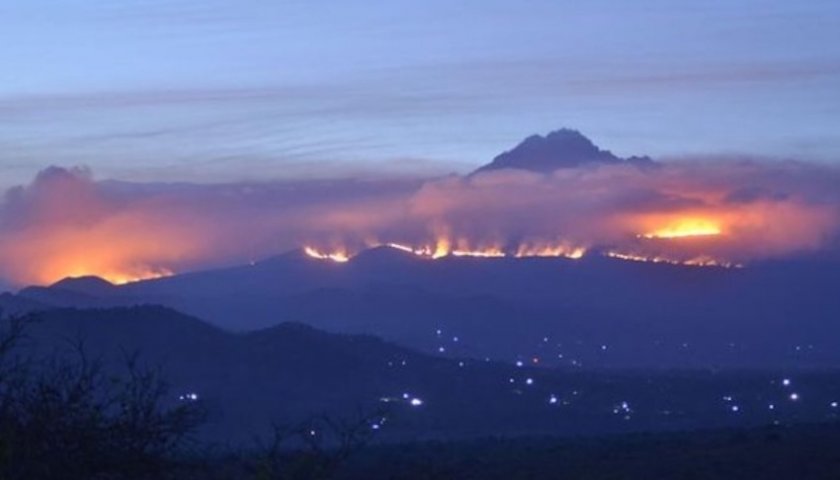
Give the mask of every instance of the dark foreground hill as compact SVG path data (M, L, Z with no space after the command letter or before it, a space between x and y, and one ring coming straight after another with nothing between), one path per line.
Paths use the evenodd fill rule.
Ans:
M705 427L830 420L837 417L840 394L840 373L833 371L793 372L642 371L606 372L549 369L474 360L435 358L370 337L329 334L300 324L284 324L268 329L240 334L227 332L163 307L138 307L101 310L51 309L29 326L24 353L50 356L80 339L91 356L102 356L116 373L126 355L138 351L144 364L159 365L171 383L170 401L200 401L210 414L201 433L204 439L225 443L242 443L268 431L273 423L295 422L312 414L323 413L339 418L363 411L387 411L389 420L380 433L383 440L444 439L498 435L544 434L569 435L658 430L678 430Z
M529 438L525 439L488 439L465 442L439 443L421 443L373 448L362 452L339 472L338 479L364 478L370 480L397 478L408 480L416 479L447 478L494 480L554 480L623 480L650 479L739 480L836 479L840 468L840 425L834 424L732 430L704 431L689 433L641 434L592 439Z

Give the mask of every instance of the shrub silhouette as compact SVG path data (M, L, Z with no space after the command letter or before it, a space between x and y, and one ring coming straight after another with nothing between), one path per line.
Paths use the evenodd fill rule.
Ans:
M243 458L245 469L256 480L272 480L303 479L316 480L332 478L353 454L366 447L375 436L376 428L389 417L384 409L369 413L360 409L354 417L338 418L327 415L317 415L291 426L275 425L268 442L262 442L259 449L249 456Z
M55 353L45 359L18 354L16 348L24 337L26 325L38 318L29 316L6 319L0 332L0 478L5 480L50 478L77 479L163 478L177 469L177 459L188 445L190 435L204 418L200 403L167 402L167 386L159 371L140 366L137 355L126 355L122 373L115 375L107 372L100 358L88 358L82 342L75 343L70 352Z

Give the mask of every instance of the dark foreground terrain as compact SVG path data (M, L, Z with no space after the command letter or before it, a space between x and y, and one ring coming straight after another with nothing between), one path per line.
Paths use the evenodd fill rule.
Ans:
M378 447L361 452L342 469L337 478L392 479L612 479L840 479L840 425L833 423L790 427L773 426L750 429L722 430L659 434L638 434L605 438L571 439L540 438L518 439L489 439L460 443L427 443Z
M716 369L603 370L545 368L531 361L506 363L467 358L456 359L431 356L367 336L332 334L299 324L283 324L257 332L235 333L224 331L199 320L162 307L147 306L101 310L52 310L32 317L19 344L20 355L53 361L57 351L70 362L77 362L71 346L81 340L89 358L101 360L109 375L125 375L125 356L137 352L141 366L160 368L169 390L160 398L164 405L196 404L206 412L206 418L196 433L204 443L244 446L270 433L273 424L297 423L314 415L326 414L334 418L356 417L357 412L387 411L388 423L377 427L377 437L392 442L465 439L492 436L546 435L551 436L603 435L651 431L679 431L703 428L746 428L778 422L786 425L834 421L840 418L840 371L833 369L720 370ZM374 428L375 418L366 427Z
M325 456L316 467L311 452L285 458L285 465L270 473L259 468L267 463L263 452L198 460L178 470L178 478L230 479L273 478L356 480L435 480L440 479L489 480L548 479L615 480L658 479L724 480L808 480L840 478L840 423L789 426L767 426L750 429L728 429L673 433L639 434L600 437L562 438L553 437L489 438L458 442L424 442L366 446L331 467Z
M57 310L0 321L0 479L318 479L339 478L384 479L715 478L840 478L840 372L834 369L738 370L596 370L562 369L470 359L436 358L370 337L331 334L293 323L255 332L234 334L165 308L148 306L102 310Z

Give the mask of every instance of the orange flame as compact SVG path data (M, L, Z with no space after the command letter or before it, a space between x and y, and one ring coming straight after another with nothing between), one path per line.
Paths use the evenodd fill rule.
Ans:
M608 257L627 261L642 262L671 264L672 265L681 265L703 267L741 268L743 264L734 263L716 259L709 256L700 256L682 260L661 256L647 256L638 254L615 251L608 251L603 254Z
M431 254L432 258L440 258L445 256L449 254L451 245L449 239L442 237L437 239L435 247L433 253Z
M571 259L579 259L586 255L588 249L578 246L572 246L568 243L550 244L521 244L514 253L510 253L499 247L478 248L474 249L466 248L448 249L453 242L439 239L435 242L434 247L430 245L415 247L408 244L390 242L382 244L368 245L373 247L384 246L429 259L439 259L447 256L460 257L493 258L502 258L510 256L517 258L540 257L559 257ZM678 258L666 256L610 250L602 254L608 257L628 261L707 267L739 268L744 265L705 255L689 256L685 258ZM303 248L307 255L313 258L341 263L348 262L356 254L352 254L345 248L329 251L308 246ZM463 241L454 243L465 245Z
M507 254L499 249L493 248L483 250L453 250L450 255L461 257L468 257L491 258L496 258L505 257Z
M305 254L316 259L329 260L340 263L348 262L350 259L350 255L344 249L332 252L323 252L310 246L305 246L304 249Z
M519 246L514 256L518 258L531 257L563 257L573 259L581 259L585 254L587 250L583 247L572 247L564 244L554 245L542 245L536 246L524 244Z
M64 278L75 278L94 275L111 283L119 285L146 280L166 277L175 274L171 270L164 268L133 267L121 268L99 268L94 265L90 265L78 264L74 266L70 265L63 265L59 264L46 269L41 272L42 278L41 283L46 284L50 284L55 282Z
M387 243L383 245L420 256L436 259L451 255L454 256L461 256L491 258L505 257L507 255L501 248L495 247L474 249L469 247L465 241L458 242L459 248L451 248L453 242L445 237L440 237L435 242L434 246L429 245L418 247L413 247L409 245L397 243Z
M691 217L687 218L679 218L670 222L665 225L647 233L641 234L637 237L649 239L676 239L690 237L714 236L722 234L722 230L718 222L707 218L702 218Z
M409 253L420 255L420 253L412 247L407 245L396 243L386 243L385 246Z
M97 276L115 284L121 284L173 275L173 269L192 253L200 250L189 237L161 228L153 232L142 229L126 222L120 222L114 225L92 227L88 229L64 228L53 228L48 230L28 231L0 239L0 247L3 251L3 266L20 285L47 285L68 277Z
M163 268L155 269L144 269L125 272L120 272L108 273L96 275L112 283L119 285L141 281L167 277L174 275L174 272L168 269Z

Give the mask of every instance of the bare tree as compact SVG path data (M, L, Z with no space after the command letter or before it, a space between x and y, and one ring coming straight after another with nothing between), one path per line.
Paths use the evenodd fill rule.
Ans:
M23 335L26 324L34 319L17 317L6 321L0 334L0 479L59 478L63 479L120 478L162 478L172 467L188 436L203 420L203 411L197 403L173 403L167 401L167 387L159 370L140 367L137 354L126 357L122 374L107 372L101 358L90 358L82 342L78 342L69 354L56 353L46 358L21 357L14 352Z
M71 342L69 351L54 352L45 356L20 347L28 324L37 320L36 315L0 320L0 480L59 479L68 480L83 479L240 478L244 475L266 480L301 479L323 480L332 477L351 456L370 442L389 417L386 410L367 412L360 409L352 416L340 418L324 414L313 416L290 426L275 425L267 441L261 442L257 451L231 458L192 451L191 434L203 420L204 413L199 401L178 402L170 398L160 369L143 367L137 354L124 354L122 369L116 372L99 357L91 357L82 339Z
M355 416L347 418L338 418L324 414L315 416L293 426L275 425L268 443L262 443L258 453L248 462L247 469L259 480L278 480L293 479L318 480L331 478L350 456L369 444L379 429L389 417L386 410L377 410L371 413L366 413L360 410Z

